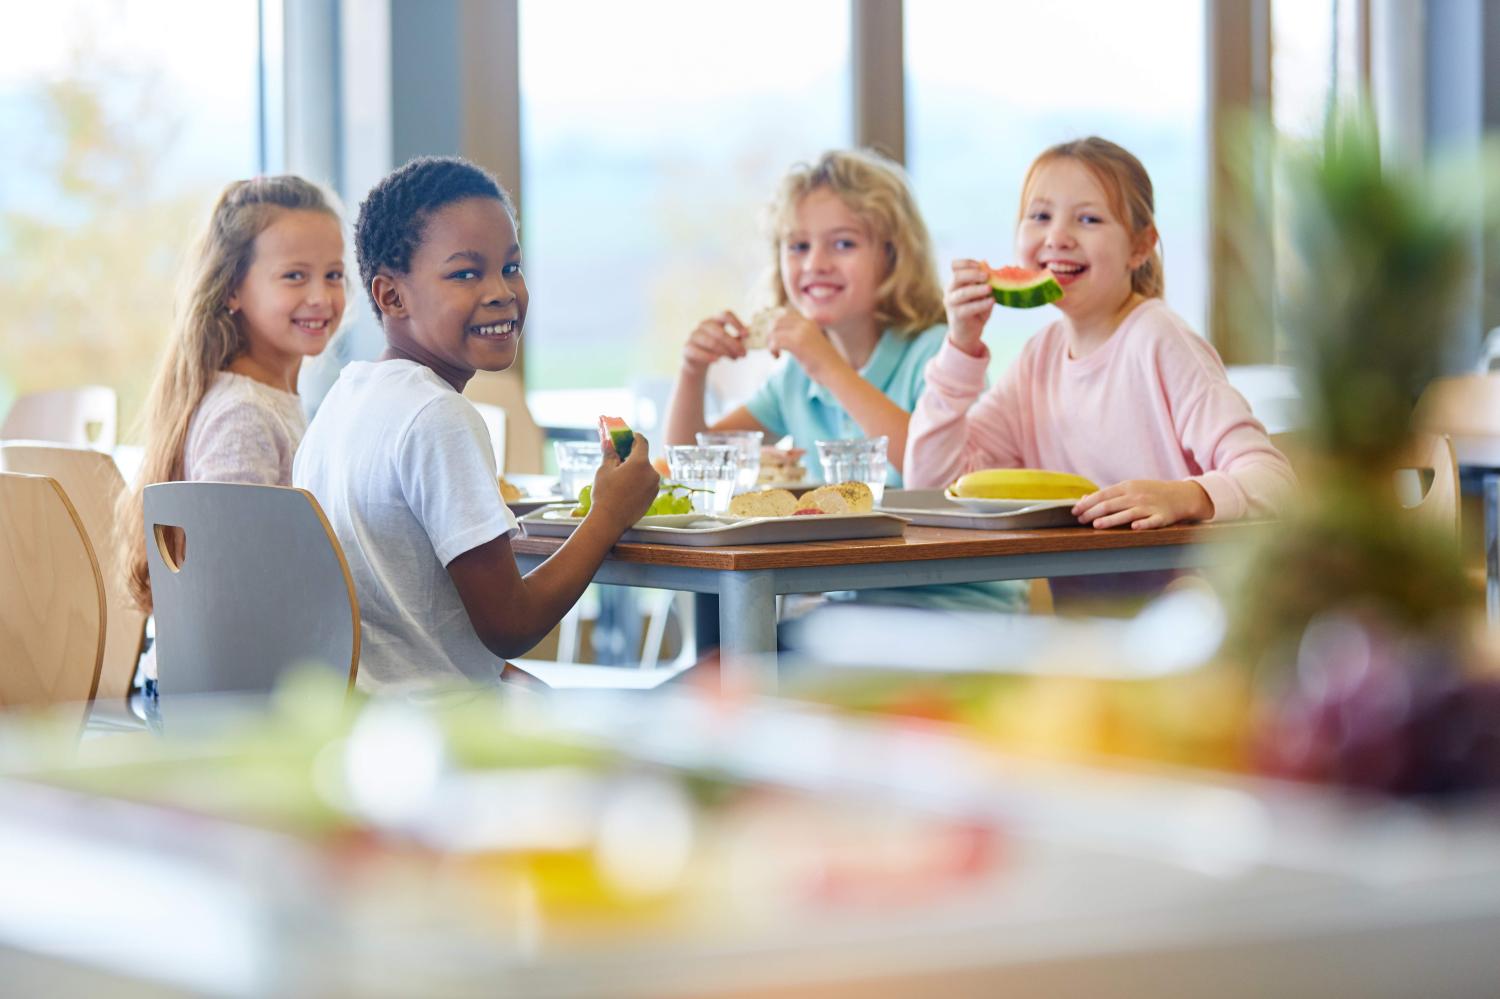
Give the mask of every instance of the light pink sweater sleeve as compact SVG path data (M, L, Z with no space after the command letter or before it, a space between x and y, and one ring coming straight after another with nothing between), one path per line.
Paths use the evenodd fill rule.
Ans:
M909 422L903 477L907 487L945 487L966 472L977 468L1020 467L1022 463L1015 386L1023 362L1013 365L997 385L985 393L985 376L990 356L987 346L977 358L959 349L947 338L925 369L925 386Z
M1105 486L1131 479L1197 481L1214 504L1214 520L1274 516L1284 511L1297 486L1289 464L1273 445L1241 395L1230 385L1217 352L1163 303L1154 299L1137 307L1105 346L1080 360L1070 358L1064 328L1055 322L1028 341L1017 360L991 390L982 391L988 356L973 357L946 342L926 368L926 387L910 420L904 475L909 487L944 487L969 470L988 467L1032 467L1077 473Z
M1283 513L1296 492L1298 483L1288 461L1271 442L1262 424L1254 417L1247 401L1230 383L1216 351L1203 339L1193 335L1159 342L1157 363L1164 391L1172 404L1174 426L1184 455L1204 471L1188 477L1203 488L1215 506L1213 520L1222 521L1253 517L1273 517Z

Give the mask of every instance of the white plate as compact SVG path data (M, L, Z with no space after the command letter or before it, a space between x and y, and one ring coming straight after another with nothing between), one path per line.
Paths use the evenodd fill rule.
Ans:
M960 497L948 492L943 495L953 503L973 511L987 513L1014 513L1022 510L1047 509L1062 507L1071 508L1078 500L1066 499L1054 500L1034 499Z

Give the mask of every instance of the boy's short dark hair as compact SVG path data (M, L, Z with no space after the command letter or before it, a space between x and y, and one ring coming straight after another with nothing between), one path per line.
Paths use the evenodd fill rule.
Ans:
M371 289L373 277L383 268L394 273L407 274L413 253L421 241L427 218L440 207L475 196L498 199L514 220L514 209L509 197L494 176L479 166L459 157L419 157L396 169L375 185L361 203L355 227L356 254L362 283L378 319L383 316Z

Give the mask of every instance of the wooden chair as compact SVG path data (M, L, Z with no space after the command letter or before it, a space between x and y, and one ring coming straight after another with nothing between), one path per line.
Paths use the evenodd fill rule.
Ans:
M48 441L109 451L115 447L117 440L118 398L115 390L107 386L93 385L24 395L15 401L0 428L0 439Z
M78 705L80 727L96 690L104 651L107 613L99 563L78 515L61 486L50 477L0 472L0 650L0 708Z
M147 615L131 597L125 584L125 570L119 563L113 540L117 505L126 485L111 456L100 451L63 445L0 443L0 471L49 476L57 481L72 504L93 547L103 577L107 608L106 642L96 696L101 701L125 699L130 693L140 655Z
M204 482L173 482L148 486L144 493L146 544L156 623L158 685L163 702L182 694L233 692L268 693L286 670L304 664L317 664L355 681L360 651L360 620L357 599L344 555L318 503L308 491L286 487ZM168 542L170 528L182 531L180 549Z
M496 405L470 400L475 409L479 412L489 432L492 450L496 462L497 472L503 475L506 471L507 451L507 423L505 410Z
M504 470L524 474L540 474L543 470L544 433L534 420L526 404L524 385L518 373L506 372L480 372L466 385L465 394L471 401L497 406L505 412Z
M1403 490L1399 479L1397 487L1412 522L1443 533L1457 541L1460 523L1458 462L1452 442L1444 435L1428 433L1414 433L1399 457L1397 463L1398 472L1409 470L1416 472L1414 485ZM1422 485L1430 472L1431 484Z
M1456 450L1466 464L1500 468L1500 375L1467 375L1434 379L1422 393L1413 415L1413 428L1419 431L1449 435Z

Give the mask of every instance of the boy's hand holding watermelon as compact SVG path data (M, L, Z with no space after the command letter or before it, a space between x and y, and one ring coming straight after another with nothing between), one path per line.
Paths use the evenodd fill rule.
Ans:
M660 487L660 477L648 460L649 445L645 438L636 434L619 417L600 417L600 432L604 459L594 478L588 517L604 517L621 533L643 516L657 497Z

